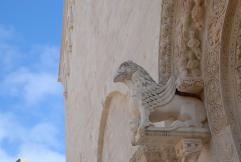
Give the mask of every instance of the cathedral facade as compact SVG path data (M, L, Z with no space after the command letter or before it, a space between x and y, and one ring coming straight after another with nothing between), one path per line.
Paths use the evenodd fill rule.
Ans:
M59 80L64 85L66 136L66 150L67 162L237 162L241 161L241 0L235 0L121 0L65 0Z

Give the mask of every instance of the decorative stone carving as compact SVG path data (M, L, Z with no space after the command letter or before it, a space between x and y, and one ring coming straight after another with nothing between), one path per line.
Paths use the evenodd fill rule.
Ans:
M172 0L163 0L161 5L161 24L162 24L160 28L160 38L159 63L159 79L160 83L165 83L171 75L173 70L172 63L171 65L172 49L172 29L174 10L174 1Z
M178 1L168 0L163 0L162 5L161 21L160 34L160 53L159 55L160 75L159 79L162 84L167 81L169 77L173 74L177 75L179 82L177 82L177 89L182 92L200 94L203 89L202 84L200 84L196 87L197 82L203 82L201 69L202 51L202 41L204 24L205 10L205 0L182 0ZM189 87L185 86L186 82L193 85Z
M135 115L131 122L133 134L140 135L146 127L153 126L158 127L162 130L167 130L169 131L184 127L188 128L190 127L203 128L207 125L203 124L206 122L206 114L204 106L202 102L198 99L190 97L186 97L175 95L176 90L175 83L175 77L171 77L165 85L157 84L144 69L140 66L131 61L126 61L120 65L114 78L114 82L120 82L124 83L129 87L133 101L135 106L138 110L139 114Z
M175 68L177 69L178 77L179 82L177 82L177 87L179 91L184 92L199 94L203 89L202 84L199 84L199 88L194 86L199 82L203 82L201 76L201 66L200 62L202 57L201 42L201 37L203 30L203 21L204 9L203 5L204 1L202 0L182 0L179 5L184 6L177 10L179 16L176 16L177 22L176 34L178 38L175 43L176 45L174 49L174 57L176 64ZM186 82L190 83L193 86L185 86Z
M240 7L240 1L220 0L201 1L187 0L176 1L172 0L163 0L162 11L161 21L160 34L160 49L159 60L168 61L167 64L172 67L168 76L175 74L179 75L176 84L178 91L199 94L203 88L199 85L204 85L204 101L206 106L211 131L214 136L218 134L226 127L232 123L232 136L238 139L234 143L237 145L241 143L240 136L241 124L237 114L240 114L236 107L241 100L238 94L240 94L240 66L238 54L239 52L238 41L233 41L234 46L228 47L232 40L229 36L231 28L238 31L241 29L239 25L236 26L233 20L235 10ZM232 81L230 84L229 89L234 88L235 95L224 95L227 90L222 88L228 83L223 81L221 75L227 75ZM222 54L227 52L226 61L236 67L229 71L222 72L222 66L228 66L226 63L225 65L220 61ZM170 49L168 54L164 57L165 49L162 44L163 35L170 40L169 45ZM171 30L170 32L165 34L162 28L166 26L165 20L167 16L172 20L168 25ZM215 141L213 144L218 154L224 153L217 146L220 141ZM174 12L166 12L167 4L172 4L172 9L168 10ZM160 83L162 80L163 70L160 62ZM230 100L236 100L237 105L228 104ZM222 161L219 156L214 156L214 161ZM228 75L227 73L231 73L235 70L235 75ZM238 32L235 32L235 36L234 40L237 38ZM228 105L226 109L224 105L224 101ZM227 51L222 51L229 48L231 52ZM235 52L235 57L230 54ZM240 146L236 148L240 151ZM195 75L201 72L201 75ZM236 151L235 147L231 149ZM197 84L199 88L195 88ZM231 136L229 140L233 140ZM232 161L230 158L228 161Z
M179 162L198 162L198 158L201 152L202 148L202 141L199 139L182 139L176 146L176 153L179 160Z
M208 28L207 39L207 46L204 57L204 60L207 60L207 65L204 72L204 81L206 85L205 88L205 94L207 101L207 110L208 114L210 114L209 118L210 122L210 129L214 132L212 133L217 133L223 128L227 125L227 117L226 117L221 97L221 87L218 78L220 78L219 68L219 64L216 62L218 62L220 58L221 38L222 34L221 31L223 26L224 20L225 9L227 6L226 0L215 1L215 0L211 2L210 15L208 18L207 23Z
M199 155L202 149L202 145L207 144L211 136L208 128L180 128L176 130L163 130L159 128L154 126L149 127L144 129L143 133L136 139L136 142L139 147L135 154L133 156L130 162L147 162L151 161L158 162L162 161L169 162L197 162L194 160L198 160Z
M202 79L198 78L178 78L176 82L177 85L177 89L181 92L188 92L192 94L198 94L203 90L204 84Z
M172 146L176 146L176 145L180 140L185 139L190 139L194 138L196 139L200 139L205 143L207 143L209 140L211 135L210 134L209 128L191 128L193 127L185 128L181 128L174 130L169 130L167 129L154 126L150 126L150 127L144 129L144 131L140 135L136 137L136 143L137 145L158 146L161 144L161 146L166 147Z
M232 131L233 142L230 146L233 156L237 152L241 160L241 122L240 118L241 108L241 81L240 83L241 76L241 72L240 68L241 62L241 2L237 3L237 1L232 1L229 5L229 9L230 11L228 15L226 15L227 19L224 25L225 29L230 29L231 26L233 30L226 30L225 34L226 33L230 32L229 39L225 39L225 44L223 55L221 55L221 64L224 66L221 66L221 85L224 90L222 93L224 100L223 99L224 107L227 116L230 127L229 127L231 132L228 132L230 135Z
M139 147L133 156L130 160L129 162L158 162L162 161L169 162L177 162L176 156L175 153L175 149L172 147L153 146L151 146L141 145L143 146L139 146Z

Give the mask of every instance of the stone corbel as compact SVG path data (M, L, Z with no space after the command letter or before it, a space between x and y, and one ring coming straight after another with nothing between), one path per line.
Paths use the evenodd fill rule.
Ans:
M130 162L158 162L162 161L169 162L177 162L176 155L175 157L175 152L174 148L170 147L165 148L161 146L145 146L143 145L139 147L133 156L129 161Z
M198 162L198 159L202 149L202 140L200 139L181 139L178 144L175 146L176 152L177 157L179 162Z
M199 157L202 150L203 146L208 143L211 136L208 128L204 128L200 129L194 128L182 128L175 130L166 130L155 127L150 127L145 129L142 134L136 136L136 143L139 147L139 148L130 161L131 162L150 162L148 161L157 162L161 161L172 162L198 162Z

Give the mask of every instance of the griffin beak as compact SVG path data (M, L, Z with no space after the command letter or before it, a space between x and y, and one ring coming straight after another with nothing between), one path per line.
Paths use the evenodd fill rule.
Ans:
M122 77L122 74L119 72L117 72L114 76L113 82L121 82L122 78L121 80Z

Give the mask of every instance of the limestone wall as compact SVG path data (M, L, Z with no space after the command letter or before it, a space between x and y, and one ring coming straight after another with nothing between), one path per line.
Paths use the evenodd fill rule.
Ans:
M128 126L129 110L131 106L128 89L123 84L113 84L113 76L119 64L127 60L132 60L146 69L154 79L165 82L171 74L177 75L181 81L177 88L181 91L200 95L205 105L211 136L209 143L205 144L199 158L199 162L229 162L233 161L238 162L241 156L240 143L241 122L240 118L241 70L241 2L237 0L141 0L65 0L65 10L63 28L63 36L59 80L64 84L67 157L67 162L127 162L135 152L133 161L147 161L146 156L150 159L159 158L159 150L154 147L146 150L131 146L130 132Z
M66 52L65 56L62 56L62 68L64 68L66 75L60 73L60 79L64 80L66 89L65 96L66 127L67 157L68 162L97 162L99 130L101 121L101 115L104 108L106 96L117 87L125 91L126 87L113 84L113 75L120 63L127 60L132 60L145 67L157 81L158 75L158 61L159 35L160 13L160 0L133 0L129 1L123 0L80 0L73 2L66 2L65 7L72 7L65 10L65 14L73 17L66 18L65 23L73 23L73 29L66 29L67 33L71 32L71 38L65 38L65 33L63 33L63 41L67 40L67 44L62 44L62 50L65 50L70 42L72 47L71 52ZM117 135L123 132L118 132L119 119L114 116L107 121L111 121L116 127L112 133ZM117 150L112 147L114 143L110 143L109 146L102 146L109 151L109 156L118 154ZM118 158L114 161L110 159L102 162L124 162ZM126 144L132 145L120 137L118 142ZM123 116L123 121L127 121L128 116ZM129 147L126 145L123 151ZM125 130L129 131L127 125ZM64 62L69 59L69 63ZM120 104L117 108L122 108ZM123 102L124 109L126 104ZM64 28L68 28L67 24Z

